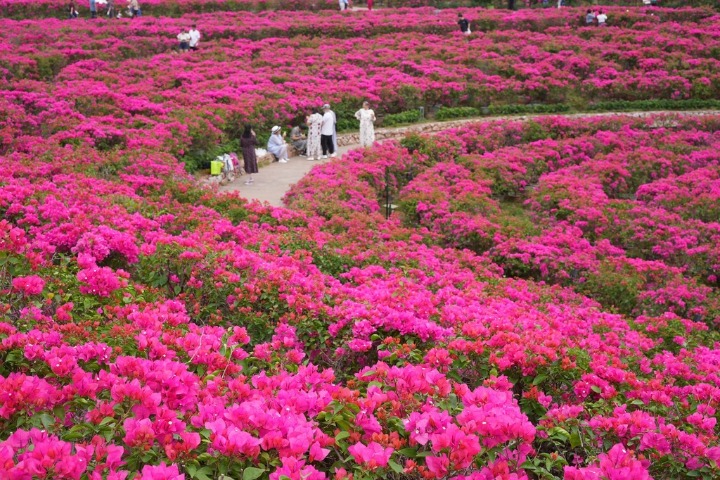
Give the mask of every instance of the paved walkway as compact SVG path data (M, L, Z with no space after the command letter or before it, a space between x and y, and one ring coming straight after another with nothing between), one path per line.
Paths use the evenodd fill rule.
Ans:
M335 159L330 159L315 161L310 161L305 157L291 157L287 164L276 162L260 168L259 173L254 175L254 184L245 186L244 182L248 177L244 175L238 176L232 183L219 187L221 192L237 191L242 196L250 200L257 200L261 202L267 202L271 205L277 207L283 207L282 198L292 185L296 183L310 171L315 166ZM350 150L359 147L359 145L338 146L338 159Z
M334 159L310 161L303 157L292 157L287 164L273 163L265 167L261 167L259 173L255 177L253 185L244 185L245 176L238 176L233 183L219 187L221 192L237 191L242 196L250 200L257 200L261 202L266 202L275 207L283 207L282 199L286 192L312 169L315 165L328 162ZM400 138L410 133L426 130L431 134L434 127L442 127L443 130L456 127L466 123L491 122L505 119L520 120L526 120L549 115L524 115L520 116L484 117L416 124L395 128L381 128L376 130L377 144L387 138ZM658 114L703 115L718 114L720 111L649 111L647 112L615 112L571 114L561 115L573 118L584 117L617 116L635 116L640 117ZM358 143L339 146L338 159L348 151L359 147ZM552 116L560 116L560 114L553 114Z

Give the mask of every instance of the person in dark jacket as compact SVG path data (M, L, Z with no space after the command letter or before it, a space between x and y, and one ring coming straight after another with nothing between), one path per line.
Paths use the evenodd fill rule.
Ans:
M467 34L469 33L469 23L467 19L465 19L462 13L458 13L458 24L462 33Z
M249 174L249 179L244 183L247 185L253 184L253 174L258 173L258 165L255 150L257 146L257 139L251 125L246 125L241 138L241 145L244 164L244 170L246 174Z

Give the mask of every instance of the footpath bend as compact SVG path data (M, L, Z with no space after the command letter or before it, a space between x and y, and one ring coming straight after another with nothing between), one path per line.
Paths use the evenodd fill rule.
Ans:
M339 150L336 158L316 161L311 161L299 156L291 157L286 165L276 162L260 168L259 173L254 176L254 183L250 185L244 185L244 176L240 175L233 182L219 187L219 192L239 192L242 197L277 207L283 207L282 199L292 186L309 173L314 166L332 161L341 161L344 154L351 150L362 147L357 143L358 133L354 133L338 135ZM550 115L532 115L489 117L483 117L449 121L420 123L396 128L376 128L376 141L381 142L388 139L398 139L413 133L425 133L430 134L470 123L486 123L505 119L510 120L523 121L544 116L561 116L557 114ZM567 114L562 116L573 118L580 118L618 116L629 116L642 117L660 114L673 114L687 116L697 116L719 114L720 110L703 110L701 111L657 111Z

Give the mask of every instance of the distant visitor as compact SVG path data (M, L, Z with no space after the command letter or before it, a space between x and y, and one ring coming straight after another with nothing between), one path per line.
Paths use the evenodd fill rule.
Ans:
M360 121L360 145L363 147L368 147L372 146L375 140L374 125L376 118L373 110L369 108L369 104L367 101L363 103L363 107L355 113L355 117Z
M307 116L306 123L308 127L308 131L307 150L308 160L314 161L315 160L319 160L322 152L321 145L321 132L323 120L323 116L315 110L309 115Z
M198 50L199 41L201 37L200 33L197 29L197 25L193 24L191 29L189 32L190 39L189 42L189 48L194 51Z
M253 130L251 125L245 125L241 140L241 145L245 174L249 174L249 179L244 183L250 186L253 182L253 174L258 173L258 167L256 154L257 142L256 134Z
M324 104L323 109L324 113L322 122L321 135L322 158L324 159L328 158L329 153L331 158L336 156L335 140L336 124L336 117L329 104Z
M268 151L275 156L280 163L287 163L288 159L288 150L287 145L281 131L281 127L277 126L271 128L271 135L268 141L267 148Z
M458 13L458 24L462 33L468 35L471 33L470 28L469 21L465 18L464 17L462 13Z

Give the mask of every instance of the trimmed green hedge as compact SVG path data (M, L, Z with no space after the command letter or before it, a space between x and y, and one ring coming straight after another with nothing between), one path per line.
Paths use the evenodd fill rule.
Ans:
M570 105L564 104L531 104L527 105L490 105L487 110L487 114L492 115L510 115L529 114L562 113L570 111L571 109Z
M440 107L434 117L438 120L446 120L451 119L473 117L482 115L479 109L472 107Z
M683 100L656 99L652 100L622 101L615 101L599 102L588 106L587 109L591 111L642 111L665 110L691 110L714 109L720 109L720 100L712 99L693 99Z
M415 109L413 110L405 111L398 113L385 115L382 119L382 127L389 127L404 124L418 123L422 118L419 109Z

